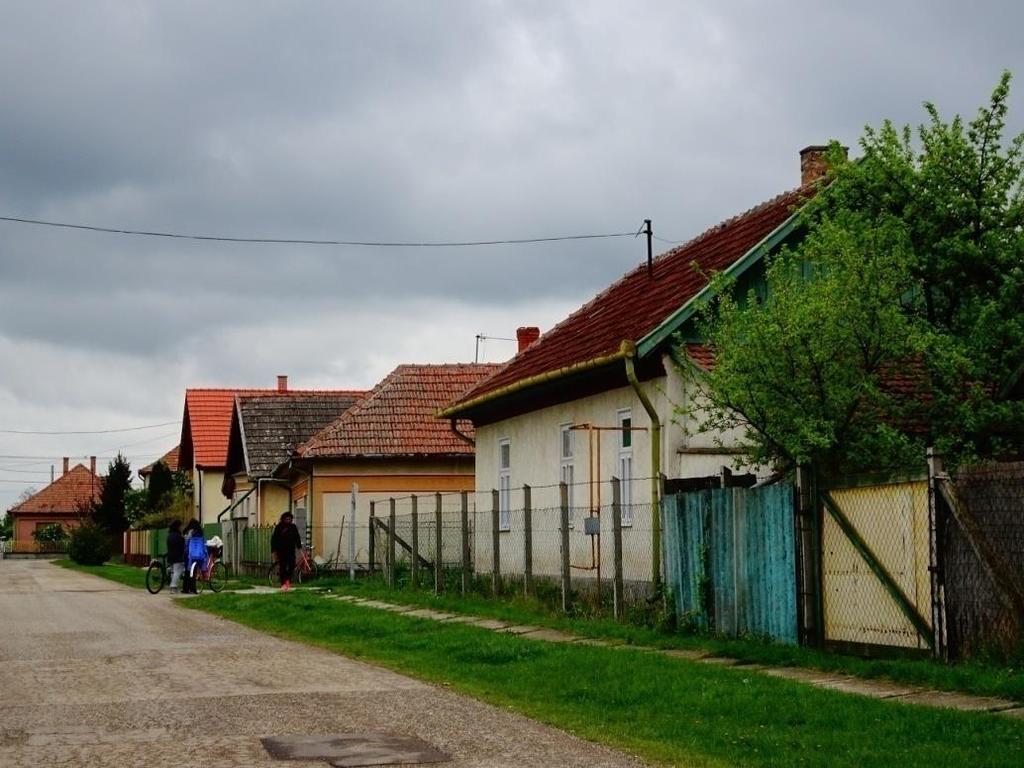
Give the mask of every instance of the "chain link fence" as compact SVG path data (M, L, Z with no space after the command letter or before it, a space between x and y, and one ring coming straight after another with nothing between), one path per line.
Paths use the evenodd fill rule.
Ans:
M951 656L959 658L974 657L1007 658L1021 653L1024 636L1024 528L1024 461L977 467L958 472L952 479L950 503L942 520L940 540L947 642ZM944 502L941 486L937 493Z

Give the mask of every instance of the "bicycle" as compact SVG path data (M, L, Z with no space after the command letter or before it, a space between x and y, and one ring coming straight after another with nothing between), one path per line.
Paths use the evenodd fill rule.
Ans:
M298 583L302 583L304 579L308 581L316 577L318 573L318 566L314 560L310 555L308 549L300 549L293 572L293 580ZM271 586L276 588L281 586L279 565L275 562L270 567L268 571L268 581Z
M205 584L212 592L217 593L221 591L226 584L228 576L227 569L224 563L219 560L220 554L219 548L208 547L208 555L205 566L193 561L190 571L190 575L196 588L196 593L202 593Z
M147 591L151 594L156 594L160 592L165 584L169 582L169 578L167 570L166 555L162 555L160 559L153 559L150 563L147 570L145 580Z

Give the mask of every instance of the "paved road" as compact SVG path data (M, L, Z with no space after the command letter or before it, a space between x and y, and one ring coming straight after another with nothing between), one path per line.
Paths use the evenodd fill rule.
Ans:
M109 766L119 768L275 766L279 768L325 767L325 762L277 761L266 755L259 736L387 730L417 736L455 757L449 766L544 766L636 766L634 760L519 716L364 663L267 636L215 617L182 608L164 594L155 596L38 561L0 561L0 767L17 768L24 766Z

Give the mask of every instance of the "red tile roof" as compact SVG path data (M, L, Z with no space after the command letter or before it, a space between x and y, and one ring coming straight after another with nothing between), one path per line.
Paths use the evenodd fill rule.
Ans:
M65 474L32 496L9 510L12 515L27 514L58 514L77 515L82 504L98 500L103 479L81 464L77 464Z
M222 468L226 466L231 424L235 395L285 395L297 392L350 393L357 396L363 393L350 390L287 390L282 392L276 389L187 389L186 393L179 460L181 468L186 469L193 467Z
M716 226L692 240L657 257L653 266L653 279L648 277L646 264L637 267L546 333L535 343L512 359L501 370L466 393L454 406L495 391L525 379L616 353L623 340L638 341L656 328L670 315L704 288L710 273L723 270L735 262L789 218L799 204L814 193L815 187L805 187L786 193Z
M403 365L398 367L374 388L365 399L355 404L338 419L312 437L295 452L302 458L373 456L473 455L473 447L452 433L448 421L435 419L435 412L502 367L497 364L442 364L438 365ZM462 423L459 430L472 437L472 426L468 423Z
M148 476L152 471L154 465L159 462L162 462L173 472L178 470L178 464L180 445L176 446L162 456L162 457L138 470L138 474L142 477Z

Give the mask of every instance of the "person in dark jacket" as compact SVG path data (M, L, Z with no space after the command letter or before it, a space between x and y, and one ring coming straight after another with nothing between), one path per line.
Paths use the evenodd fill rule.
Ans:
M293 517L291 513L286 511L281 515L279 523L275 527L271 537L271 551L278 564L282 592L291 590L291 578L295 566L297 550L301 549L302 544L298 529L293 522Z
M167 555L167 562L171 570L170 581L170 592L176 594L179 590L179 586L184 569L185 557L185 544L184 537L181 532L181 520L173 520L169 526L166 543Z

